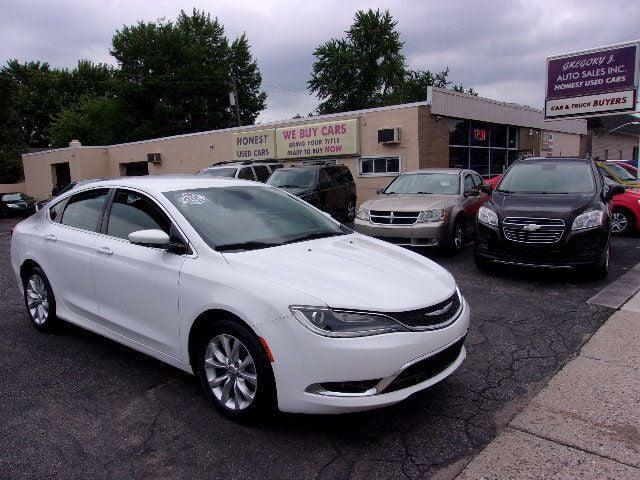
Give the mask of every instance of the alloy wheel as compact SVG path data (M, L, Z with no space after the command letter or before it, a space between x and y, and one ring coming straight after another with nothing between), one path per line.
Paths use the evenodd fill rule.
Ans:
M626 231L628 227L629 222L627 216L619 212L614 212L612 217L611 224L611 231L614 233L622 233Z
M43 325L49 317L49 312L50 304L46 287L44 282L40 276L34 273L29 279L26 286L27 304L29 312L34 322L38 325Z
M454 243L456 250L460 250L462 248L464 240L464 231L463 227L461 223L457 223L455 227L454 239Z
M355 202L351 201L350 200L347 206L347 215L349 220L353 220L355 217L356 213L356 209Z
M215 398L227 409L237 411L244 410L250 406L255 398L257 390L257 375L254 360L245 345L236 337L226 334L220 334L212 338L205 351L204 366L208 384Z

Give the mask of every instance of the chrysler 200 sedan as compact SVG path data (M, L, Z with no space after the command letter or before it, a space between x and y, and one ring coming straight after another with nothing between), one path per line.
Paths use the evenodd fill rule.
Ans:
M277 409L288 412L335 413L368 409L396 403L452 374L465 358L464 340L469 326L469 308L451 275L435 263L412 252L353 232L312 206L276 188L253 182L192 176L157 176L99 181L71 190L14 228L11 245L11 259L32 325L39 330L51 330L62 320L79 325L198 376L213 404L231 418L241 419Z

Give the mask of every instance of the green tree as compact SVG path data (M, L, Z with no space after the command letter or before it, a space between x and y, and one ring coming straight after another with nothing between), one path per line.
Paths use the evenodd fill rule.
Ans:
M66 147L72 139L79 139L83 145L106 145L119 142L125 135L124 126L121 120L124 114L124 110L119 99L115 98L85 96L77 103L63 110L54 120L51 126L51 139L54 147Z
M368 11L357 11L353 24L347 32L345 38L329 40L315 49L314 54L316 58L308 85L310 91L318 96L321 101L317 109L318 113L333 113L379 106L427 100L427 87L432 86L445 88L451 83L447 80L449 69L438 72L408 69L402 52L403 46L397 26L388 10L383 12L369 9Z
M176 21L140 22L136 25L124 27L113 36L111 53L119 62L118 81L118 94L126 107L127 140L133 140L201 131L231 126L235 124L235 115L229 104L229 95L232 90L231 84L232 62L238 85L242 120L247 123L252 123L260 111L265 108L266 95L260 92L261 76L256 63L251 56L247 39L243 36L230 45L219 22L208 14L194 9L191 15L181 12Z

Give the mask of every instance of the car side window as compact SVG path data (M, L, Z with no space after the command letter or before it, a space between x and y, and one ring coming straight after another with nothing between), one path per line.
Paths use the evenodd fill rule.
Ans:
M124 190L117 190L112 204L110 209L106 234L117 238L128 239L128 235L133 232L141 230L156 229L162 230L169 236L171 223L168 218L159 208L156 204L143 195L136 192Z
M328 175L326 170L323 169L319 171L319 184L320 188L327 188L331 186L331 181L329 175Z
M109 191L108 189L95 189L76 194L70 197L66 203L60 222L62 224L90 231L97 231L102 212L103 207Z
M339 168L332 167L332 168L327 169L327 173L330 179L331 184L332 188L340 185L340 178L341 172Z
M270 174L270 173L267 167L263 165L257 165L253 167L258 181L263 182L264 182L269 178Z
M467 191L475 188L474 182L472 177L470 174L466 174L464 180L464 190Z
M241 169L238 175L239 180L240 179L249 180L255 180L255 178L252 170L251 167L246 167Z
M62 218L62 214L67 203L67 199L63 199L65 200L60 201L53 205L49 209L49 215L51 220L56 223L60 223Z

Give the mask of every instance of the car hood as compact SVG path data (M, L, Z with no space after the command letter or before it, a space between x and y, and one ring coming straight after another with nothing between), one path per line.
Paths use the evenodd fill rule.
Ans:
M427 194L399 195L392 195L384 194L376 198L365 203L365 206L371 210L382 211L422 211L430 209L446 208L454 204L459 196L453 195Z
M300 197L301 196L308 196L313 194L314 193L314 189L312 188L300 187L277 187L283 190L292 195Z
M540 218L567 218L580 213L592 204L593 204L595 195L591 194L511 194L498 192L494 192L491 197L491 201L500 215L504 218L510 216Z
M455 282L450 273L432 261L413 252L358 234L344 235L264 249L223 254L230 265L245 274L253 275L270 282L280 284L314 297L319 303L335 308L388 312L413 310L440 302L452 295L456 287Z

